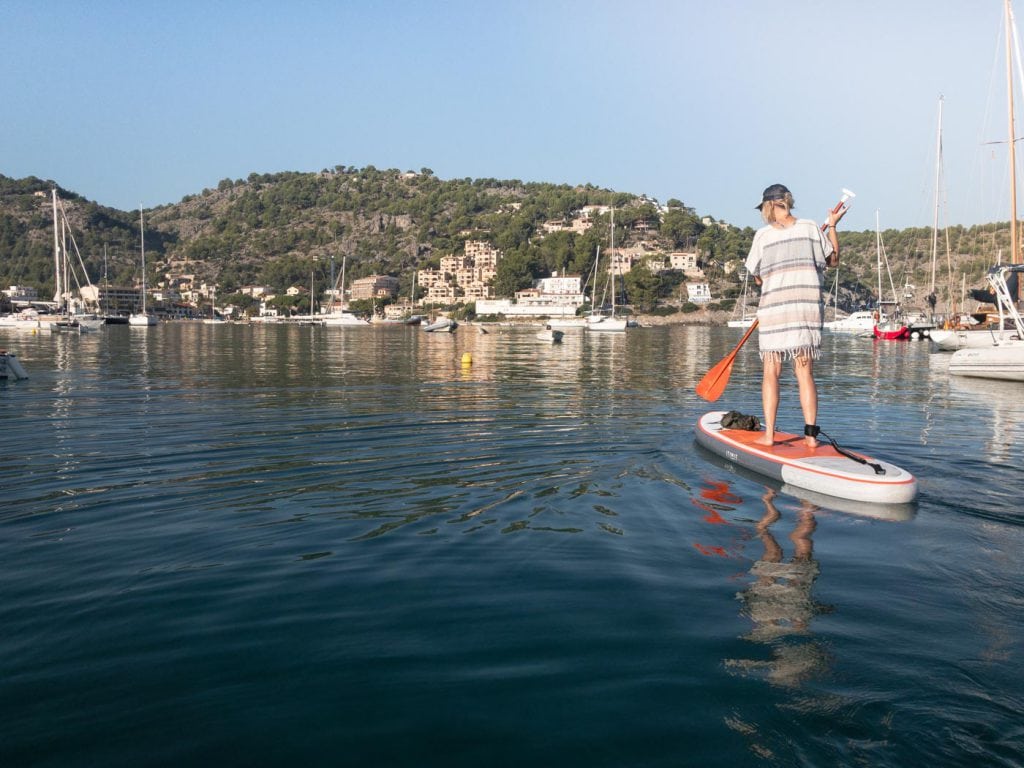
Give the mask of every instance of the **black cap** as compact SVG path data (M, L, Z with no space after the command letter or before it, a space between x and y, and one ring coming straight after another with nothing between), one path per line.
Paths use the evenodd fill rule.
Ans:
M786 196L791 194L787 187L781 184L774 184L763 190L762 202L754 208L760 210L765 202L783 200L787 197Z

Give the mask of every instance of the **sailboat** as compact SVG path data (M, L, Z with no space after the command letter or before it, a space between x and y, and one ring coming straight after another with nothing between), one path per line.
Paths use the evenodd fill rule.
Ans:
M1020 381L1024 381L1024 327L1017 309L1020 279L1024 271L1019 240L1016 195L1016 167L1014 111L1012 70L1014 45L1017 41L1017 32L1010 0L1004 0L1005 20L1008 120L1009 130L1008 134L1011 211L1011 264L990 269L987 278L994 290L999 312L999 327L1004 328L1004 315L1011 317L1016 333L993 339L989 346L963 348L955 351L950 359L949 372L954 375ZM1013 293L1008 289L1008 279L1015 275L1018 279Z
M334 285L327 311L321 317L324 326L369 326L370 322L347 311L347 305L344 301L345 277L347 257L343 257L343 263L341 273L339 278L340 282L342 300L339 308L334 309L334 301L338 288L338 284Z
M52 197L54 233L55 291L54 300L57 306L57 317L49 319L49 330L54 331L66 331L83 332L99 330L104 321L97 313L83 311L86 300L86 292L79 283L79 299L73 296L71 288L72 277L78 283L77 274L72 267L67 243L70 226L64 211L58 200L56 188L52 188ZM71 238L87 288L93 302L97 301L98 293L92 285L72 233Z
M882 275L882 263L884 251L881 234L878 211L876 209L876 251L878 278L878 310L874 319L873 334L876 339L887 340L906 340L910 338L910 329L901 318L899 305L896 300L890 301L883 300ZM888 270L888 262L885 266Z
M211 293L211 314L209 318L204 318L202 323L212 325L222 325L227 323L223 316L218 316L216 310L216 287L214 286Z
M1016 332L1001 322L998 329L989 328L987 324L979 323L975 326L961 325L966 322L975 323L975 318L951 311L942 328L931 329L929 336L933 349L940 351L952 351L968 347L990 347L995 341ZM932 290L934 296L936 254L937 250L937 220L938 172L936 182L936 224L934 229L933 240ZM949 287L949 306L953 309L952 286ZM941 98L940 100L940 119L941 117Z
M611 217L609 259L609 275L611 299L610 313L606 314L592 305L591 313L587 319L587 330L601 332L624 332L628 326L626 318L616 316L616 299L615 274L618 268L614 261L614 208L611 208ZM597 272L597 267L595 263L595 277ZM599 262L599 250L597 259Z
M144 327L153 326L157 324L157 317L147 313L146 306L146 273L144 239L144 217L142 208L140 205L140 240L142 281L141 282L141 312L133 313L129 316L129 326Z
M739 320L733 319L728 321L727 326L733 328L748 328L752 325L757 313L755 313L748 317L747 312L747 301L749 278L749 273L744 269L744 275L743 290L741 300L741 317Z

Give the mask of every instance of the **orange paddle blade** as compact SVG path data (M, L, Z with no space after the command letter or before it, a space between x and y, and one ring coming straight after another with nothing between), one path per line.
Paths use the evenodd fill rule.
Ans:
M733 350L724 358L706 373L696 387L696 393L702 398L710 402L716 401L723 393L728 383L733 365L738 352L749 338L759 323L756 319L751 325Z

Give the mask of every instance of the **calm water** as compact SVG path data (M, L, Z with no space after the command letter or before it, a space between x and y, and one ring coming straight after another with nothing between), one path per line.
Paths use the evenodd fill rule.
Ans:
M950 378L925 344L829 337L819 371L823 427L845 445L882 455L920 476L919 502L883 512L790 495L698 455L691 426L709 406L693 394L694 383L739 337L727 328L639 329L624 336L567 334L562 346L547 346L522 329L439 336L408 328L312 329L168 325L146 330L112 326L93 336L3 336L0 345L18 353L32 379L0 386L0 628L0 764L41 766L242 765L519 766L1024 765L1024 474L1021 451L1024 386ZM722 406L759 414L759 366L752 346L739 359ZM802 424L790 376L779 425L792 431Z

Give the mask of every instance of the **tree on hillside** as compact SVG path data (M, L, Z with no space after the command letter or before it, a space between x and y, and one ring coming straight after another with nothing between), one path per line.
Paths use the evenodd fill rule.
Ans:
M693 245L703 232L705 228L701 221L691 209L680 208L672 208L664 214L660 230L661 234L670 239L674 248L684 248Z
M504 255L498 262L494 284L495 294L499 297L511 298L518 291L531 287L535 279L539 277L544 269L540 261L536 250L527 249L513 251Z
M659 275L652 272L646 262L641 262L633 267L630 271L623 276L626 294L630 303L637 310L641 312L649 312L656 307L661 296L662 281Z

